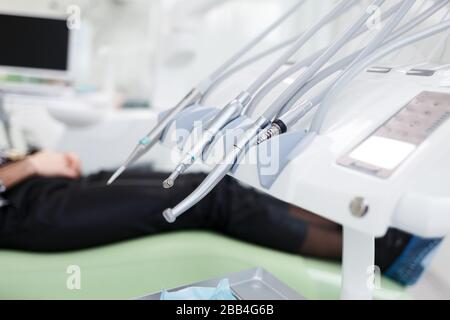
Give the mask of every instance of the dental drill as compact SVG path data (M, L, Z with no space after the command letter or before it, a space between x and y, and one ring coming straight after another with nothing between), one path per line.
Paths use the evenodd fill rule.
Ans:
M293 95L300 88L313 76L322 68L324 64L338 52L372 15L366 10L357 21L345 31L343 35L330 46L299 78L267 109L263 115L256 120L244 134L238 137L237 141L226 155L221 163L216 166L200 185L200 186L175 207L166 209L163 213L164 218L169 222L173 223L176 219L205 197L223 178L230 170L237 161L241 153L256 144L259 132L268 126L271 120L277 113L280 107L284 105L289 99L289 94ZM385 2L382 0L376 0L371 5L380 6Z
M300 37L290 49L264 71L247 89L243 91L233 100L224 107L212 120L201 134L199 140L182 158L172 173L163 183L163 187L167 189L173 187L176 179L195 163L195 162L202 154L206 147L223 128L226 124L242 115L246 114L247 108L255 95L264 83L277 71L315 35L319 31L328 23L344 13L350 7L360 0L355 0L347 1L343 0L307 31L303 33ZM383 3L385 0L377 0L376 3Z
M232 66L265 38L303 5L307 0L300 0L289 10L249 43L240 50L196 86L162 119L158 123L146 136L139 140L137 145L124 163L112 176L107 183L109 185L113 183L129 166L133 164L149 151L157 142L164 130L175 118L180 112L198 102L213 84L216 79Z

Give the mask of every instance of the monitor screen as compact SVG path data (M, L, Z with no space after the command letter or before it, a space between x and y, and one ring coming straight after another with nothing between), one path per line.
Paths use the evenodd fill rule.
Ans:
M69 37L69 31L65 20L10 15L0 14L0 37L1 41L0 58L0 66L67 71L68 67Z

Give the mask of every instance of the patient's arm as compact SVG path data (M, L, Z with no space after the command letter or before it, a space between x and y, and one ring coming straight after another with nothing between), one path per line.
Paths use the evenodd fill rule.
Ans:
M34 175L35 173L34 167L28 159L26 159L9 164L1 167L0 170L0 179L3 184L7 189L16 185L30 177Z
M69 153L60 153L49 151L43 151L32 155L23 160L6 165L0 168L0 179L6 188L10 188L35 175L49 177L57 177L76 178L81 175L81 165L76 155Z

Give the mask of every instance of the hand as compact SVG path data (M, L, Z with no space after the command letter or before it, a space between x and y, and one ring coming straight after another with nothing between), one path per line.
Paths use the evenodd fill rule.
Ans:
M81 173L81 163L79 159L75 154L71 153L59 153L51 151L42 151L28 157L27 161L29 161L33 168L34 173L37 175L47 177L59 177L76 178L80 177Z

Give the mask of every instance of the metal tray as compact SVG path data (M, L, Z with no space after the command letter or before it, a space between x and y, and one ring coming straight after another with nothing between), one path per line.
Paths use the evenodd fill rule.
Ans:
M261 268L252 268L254 269L247 270L218 278L208 280L176 288L168 291L176 291L190 287L216 287L220 281L225 278L229 279L231 289L238 300L305 300L305 298L272 275L268 272ZM157 293L139 298L139 300L160 300L161 291Z

